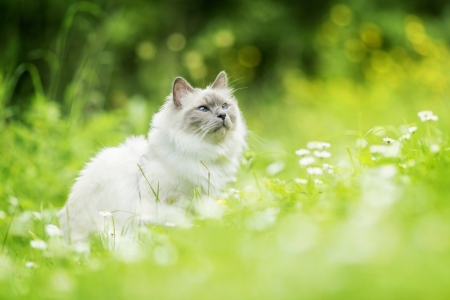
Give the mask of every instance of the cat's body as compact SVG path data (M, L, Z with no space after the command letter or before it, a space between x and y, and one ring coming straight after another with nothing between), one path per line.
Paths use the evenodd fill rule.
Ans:
M104 149L85 166L72 189L67 203L58 213L61 228L65 236L75 243L84 241L93 233L107 229L113 230L117 233L131 232L140 224L165 224L181 224L186 221L186 210L193 198L195 190L203 196L215 196L222 190L227 182L233 181L239 166L240 157L246 145L246 127L236 101L227 85L226 73L221 72L214 83L204 90L192 88L183 78L177 78L174 83L173 91L159 112L153 118L147 140L143 136L129 138L118 147Z

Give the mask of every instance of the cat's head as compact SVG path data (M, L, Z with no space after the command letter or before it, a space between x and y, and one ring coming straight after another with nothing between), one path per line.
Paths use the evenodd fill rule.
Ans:
M218 75L214 82L205 89L194 88L184 79L180 77L175 79L172 93L168 100L168 104L178 122L177 125L186 133L196 135L205 140L215 142L221 141L230 133L243 126L243 122L241 114L236 101L232 94L232 90L228 86L228 81L226 73L222 71Z

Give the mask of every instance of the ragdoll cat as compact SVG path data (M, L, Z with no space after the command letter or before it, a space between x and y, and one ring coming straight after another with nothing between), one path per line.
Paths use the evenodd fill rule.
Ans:
M147 140L142 136L128 138L124 143L118 146L104 149L88 162L74 184L66 204L58 213L61 228L65 237L73 243L86 241L92 234L108 229L118 233L132 232L139 224L181 224L186 221L187 212L195 193L204 197L218 195L227 182L233 181L239 166L240 157L246 145L246 136L247 132L244 120L237 103L228 84L225 72L220 72L213 84L204 89L193 88L185 79L179 77L174 80L172 92L160 110L154 115Z

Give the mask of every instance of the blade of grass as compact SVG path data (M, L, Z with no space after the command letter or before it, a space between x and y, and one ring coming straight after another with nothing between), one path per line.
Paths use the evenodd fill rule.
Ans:
M155 190L154 190L146 176L141 167L138 163L137 165L139 168L141 172L149 186L156 199L156 202L159 203L159 181L158 184L158 188L156 193Z
M3 240L2 247L2 251L3 253L6 243L7 239L9 234L10 228L16 212L18 206L15 206L14 210L11 216L11 218L6 231L5 236Z

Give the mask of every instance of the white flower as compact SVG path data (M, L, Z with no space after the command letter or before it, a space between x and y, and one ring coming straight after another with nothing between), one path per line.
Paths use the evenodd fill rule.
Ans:
M31 261L27 261L26 263L25 261L25 266L28 268L37 268L38 266L36 263Z
M405 140L409 140L411 136L411 135L410 133L406 133L402 135L399 139L400 141Z
M395 142L395 140L391 138L387 137L385 137L384 139L383 137L383 141L387 143L389 145Z
M54 236L61 236L62 234L60 229L56 226L52 224L50 224L45 226L45 231L47 234L48 235L53 237Z
M38 212L32 212L32 215L38 220L42 220L42 214Z
M437 153L441 151L441 147L440 146L436 144L432 144L430 147L430 152L433 153Z
M323 150L325 151L316 151L318 150L314 151L314 155L319 158L327 158L331 157L331 153L327 151Z
M314 183L318 185L324 184L322 183L324 182L319 179L314 179Z
M308 168L307 169L307 173L311 175L321 175L323 174L323 170L321 168L315 167L310 167Z
M309 165L315 162L315 158L313 157L304 157L300 159L299 162L300 165L305 166Z
M429 120L437 121L438 119L439 118L435 115L434 115L432 111L422 111L417 113L422 122L431 121Z
M378 174L383 178L393 178L398 172L397 168L395 165L391 164L389 165L384 165L377 168Z
M104 217L107 217L112 216L112 213L108 211L104 210L105 211L100 211L99 214Z
M238 199L239 201L240 197L240 191L236 189L232 188L230 188L229 191L229 195L233 197L231 198Z
M285 166L284 162L280 161L278 161L269 165L266 169L266 173L270 175L275 175L281 172L285 167Z
M295 178L294 181L295 182L298 184L307 184L308 182L308 180L306 179L299 178Z
M307 148L312 149L317 149L322 150L330 147L330 144L325 142L322 142L312 141L307 143Z
M9 201L12 206L14 207L18 205L19 204L19 200L17 198L13 197L9 197Z
M329 164L323 164L322 168L327 171L328 174L334 174L334 166L333 166Z
M47 245L45 241L39 240L32 240L30 243L31 247L37 249L41 250L45 250L47 247Z
M90 252L90 248L89 244L83 243L79 243L77 244L76 244L74 248L75 252L76 252L80 254L88 253Z
M379 154L383 154L387 151L387 147L384 145L372 145L370 148L370 152L372 153Z
M418 127L416 126L412 126L408 128L409 133L415 133L413 132L417 131Z
M400 152L400 143L395 143L397 144L387 145L374 145L370 146L370 152L374 154L380 154L386 157L395 157L399 156Z
M296 155L301 156L302 156L310 154L310 151L306 149L299 149L295 151Z
M372 133L375 135L380 137L385 135L386 133L386 129L384 127L380 126L375 126L374 128L373 126Z
M356 146L360 148L365 148L368 144L367 140L366 140L363 138L358 138L356 141Z

